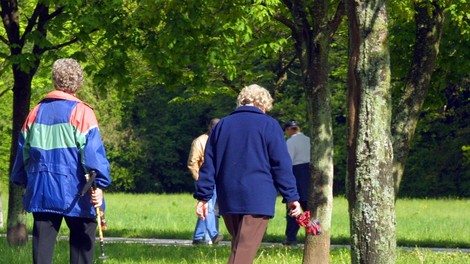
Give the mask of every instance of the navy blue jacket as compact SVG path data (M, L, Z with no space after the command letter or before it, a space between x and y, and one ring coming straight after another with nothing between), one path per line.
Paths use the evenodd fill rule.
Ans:
M212 132L206 145L204 162L200 170L197 185L197 190L194 195L195 199L207 201L212 197L215 185L216 186L220 215L239 214L261 215L273 217L278 190L286 202L298 201L299 197L296 186L296 182L292 170L292 162L288 152L282 129L277 121L256 107L248 106L241 106L228 116L221 119Z

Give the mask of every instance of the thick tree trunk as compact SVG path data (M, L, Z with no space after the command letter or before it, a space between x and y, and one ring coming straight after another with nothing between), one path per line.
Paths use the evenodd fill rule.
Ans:
M13 100L13 124L11 148L10 159L10 172L15 161L18 147L18 137L22 126L29 112L31 92L31 76L14 67L13 71L14 75ZM10 182L9 189L9 203L7 225L7 240L10 245L24 245L28 239L26 225L26 214L23 208L22 201L24 190L25 189Z
M387 42L388 35L387 26L387 15L384 1L350 1L348 3L348 11L350 35L350 55L348 79L349 88L348 137L348 170L347 185L350 219L351 241L351 255L352 263L395 263L396 259L395 210L394 203L394 190L392 168L393 152L390 133L391 119L390 68L389 52Z
M41 55L45 52L44 43L40 42L27 46L32 48L31 52L33 56L28 57L28 61L12 62L13 76L14 80L13 91L13 113L12 136L10 158L10 173L16 159L18 143L18 137L24 122L29 112L31 93L31 85L32 79L39 67ZM22 201L24 188L13 184L9 184L9 204L7 222L7 241L11 246L24 245L28 239L26 227L26 214L23 208ZM17 58L24 54L25 40L21 35L20 24L20 14L17 0L0 1L2 21L8 37L11 58ZM61 8L55 11L53 15L49 15L49 7L43 3L38 3L28 21L30 24L21 32L26 36L30 34L32 30L40 34L46 40L47 33L46 24L53 18L61 13Z
M415 3L415 12L416 37L414 46L413 59L406 82L404 92L395 111L392 123L393 146L394 152L394 168L393 172L395 184L395 193L398 193L409 151L422 108L423 104L428 92L432 74L434 70L439 48L444 20L444 7L439 5L436 0L430 3L426 2L419 3Z

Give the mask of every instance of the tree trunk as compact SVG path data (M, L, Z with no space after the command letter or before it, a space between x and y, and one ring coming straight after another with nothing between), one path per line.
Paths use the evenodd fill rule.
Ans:
M15 65L13 67L14 80L13 95L13 124L10 159L10 172L11 170L16 158L18 146L18 138L23 124L29 112L31 92L31 78L29 74L22 71ZM10 245L24 245L28 239L26 225L26 214L23 208L22 201L24 191L23 187L10 183L9 186L9 203L7 225L7 240Z
M412 64L407 77L404 92L395 111L392 123L392 127L394 158L394 167L393 172L395 184L395 193L398 193L409 151L422 108L425 99L428 93L431 77L435 67L436 59L438 54L444 20L444 6L440 6L436 0L430 3L427 2L415 3L415 12L416 37L414 45L413 59Z
M344 15L344 4L340 2L333 19L329 22L328 9L329 0L316 0L312 2L308 1L282 1L291 13L292 21L280 16L276 18L290 28L295 42L295 48L297 56L300 62L310 124L311 152L311 168L308 204L308 208L312 213L312 220L318 217L322 226L322 234L318 236L306 236L303 263L329 263L330 253L331 220L333 205L333 141L331 107L330 103L331 92L328 86L328 79L329 63L328 59L331 37L336 31Z
M390 63L387 41L388 35L385 1L355 1L349 0L347 9L349 20L350 48L348 78L348 169L347 186L349 206L351 238L351 255L352 263L396 263L396 249L394 191L392 167L393 158L390 128L391 123Z
M318 263L329 263L330 256L331 221L333 206L333 139L331 105L330 106L331 93L328 83L328 79L329 63L328 59L329 49L329 37L327 1L314 1L312 17L316 18L310 38L305 40L305 44L304 48L307 56L301 57L304 62L306 75L304 85L310 123L311 153L311 179L308 203L308 208L313 213L311 218L318 218L322 226L322 234L318 236L313 236L307 235L305 241L303 263L307 264ZM303 29L308 32L308 27Z
M0 184L0 229L4 227L3 212L2 194L2 188Z

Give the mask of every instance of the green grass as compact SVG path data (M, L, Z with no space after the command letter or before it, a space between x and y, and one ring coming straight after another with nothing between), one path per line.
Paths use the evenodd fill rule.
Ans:
M100 254L99 247L96 248L95 263L120 264L142 264L146 263L171 264L180 264L184 263L205 264L211 263L216 264L221 264L226 262L230 253L230 247L221 245L215 246L200 246L196 247L190 246L168 246L143 244L109 243L105 245L105 252L109 259L103 261L98 258ZM470 254L459 252L435 252L425 249L416 249L411 251L401 250L397 250L397 264L455 264L470 263ZM282 264L302 263L303 248L299 247L262 246L258 251L258 255L254 263L259 264L271 264L275 263ZM15 248L8 247L5 238L0 238L0 254L2 263L31 263L31 243L28 243L25 247ZM330 264L345 264L350 262L349 250L345 248L331 250ZM56 248L53 263L68 263L68 243L65 241L58 241Z
M470 217L470 200L454 200L450 199L428 200L405 199L397 201L396 209L397 217L397 245L417 248L413 250L397 250L397 263L470 263L470 254L458 252L453 253L433 252L422 247L443 247L470 248L470 226L467 221ZM195 209L196 201L188 194L169 194L165 195L147 194L106 194L107 209L106 214L109 229L105 233L105 237L173 238L191 240L196 220ZM141 244L106 243L105 252L110 258L105 263L225 263L230 252L228 246L197 247L187 246L169 246ZM331 244L349 244L349 222L347 200L338 196L334 201L331 234L332 232ZM258 253L258 258L254 263L301 263L303 250L299 247L271 247L263 246ZM31 263L31 241L26 247L10 248L7 244L5 238L0 238L0 255L3 263ZM285 221L284 216L284 206L279 199L276 209L276 216L270 221L264 240L266 242L281 242L284 238ZM64 241L58 241L54 263L68 263L68 244ZM331 263L350 263L349 249L332 249L331 256ZM226 240L230 239L222 220L220 226ZM27 230L31 230L32 217L28 213ZM61 235L68 235L65 222L61 230ZM4 217L6 218L6 200L3 194ZM299 231L299 238L303 240L303 234ZM5 233L5 229L0 229L0 233ZM99 247L97 247L97 257L99 254Z

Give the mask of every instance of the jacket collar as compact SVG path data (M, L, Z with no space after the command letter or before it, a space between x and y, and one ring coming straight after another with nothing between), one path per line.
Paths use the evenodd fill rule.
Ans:
M56 90L47 94L44 98L45 99L51 99L66 100L71 101L80 102L84 103L81 100L74 96L65 92L57 90Z
M235 114L241 112L250 112L262 114L265 114L262 110L257 107L253 106L248 106L244 105L246 106L241 106L234 110L231 114Z
M66 100L79 102L83 102L81 100L72 95L59 90L54 90L46 95L44 98L45 99L51 99Z

